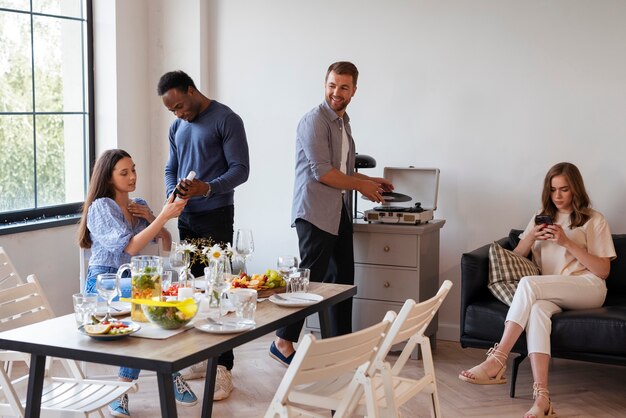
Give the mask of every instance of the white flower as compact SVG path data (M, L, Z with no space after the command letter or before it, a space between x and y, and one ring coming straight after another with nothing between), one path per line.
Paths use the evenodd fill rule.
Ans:
M226 243L226 247L224 250L225 254L229 257L232 257L233 254L235 254L235 252L231 246L231 244L230 243Z
M197 251L197 247L195 245L187 243L181 243L177 248L177 252L188 253L194 253Z
M203 247L202 252L209 260L213 259L217 259L221 258L224 254L224 250L217 244L216 244L211 247Z

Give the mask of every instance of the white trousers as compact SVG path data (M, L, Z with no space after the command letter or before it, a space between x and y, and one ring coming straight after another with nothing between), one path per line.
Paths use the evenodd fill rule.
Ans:
M535 276L528 276L521 279L519 283L505 321L513 321L526 330L528 353L542 353L550 355L551 316L565 309L569 310L582 309L589 309L601 307L604 302L607 291L605 281L591 274L577 276L563 276L557 275Z

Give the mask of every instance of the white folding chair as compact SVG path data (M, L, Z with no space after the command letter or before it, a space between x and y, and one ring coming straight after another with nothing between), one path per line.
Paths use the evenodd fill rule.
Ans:
M41 404L41 416L70 417L87 417L92 414L104 417L100 410L116 399L124 394L137 389L136 383L130 382L90 380L85 379L75 361L60 359L71 377L50 377L47 370L46 384L43 389ZM29 275L26 283L0 290L0 332L45 320L54 317L35 275ZM10 416L25 417L25 391L29 376L27 370L25 375L14 377L6 372L4 366L6 362L28 359L25 354L11 351L0 350L0 411L0 416Z
M80 283L79 292L83 292L84 290L89 261L91 254L91 249L87 249L79 247L79 281Z
M377 349L373 359L361 367L354 373L346 373L321 380L299 391L292 391L288 396L289 401L303 403L337 411L335 418L353 414L370 418L383 417L399 417L399 407L423 390L431 395L434 416L441 417L434 367L429 339L423 334L444 300L452 285L447 279L434 297L418 304L410 299L406 301ZM409 359L413 351L418 343L421 349L424 366L424 376L417 380L399 376L400 372ZM392 368L387 361L388 354L392 347L406 341L404 348ZM344 412L339 410L340 401L345 398L350 399L350 404L346 405ZM292 417L286 408L283 415L277 413L278 409L273 409L275 415ZM269 410L265 418L273 417ZM272 404L277 403L278 392ZM301 350L298 346L297 357ZM302 416L318 416L310 414ZM286 374L283 382L288 378ZM355 383L359 388L354 388Z
M4 249L0 245L0 289L11 287L24 282L21 278Z
M315 408L336 411L334 417L340 418L349 416L363 394L363 386L360 381L362 375L370 365L376 354L376 348L382 341L395 315L393 312L388 312L383 321L368 328L346 335L321 340L317 340L311 333L304 336L292 361L266 413L264 418L311 417L328 417L328 413L322 415L309 408ZM342 379L346 376L351 376L346 382Z
M446 279L435 296L425 301L418 303L410 299L406 301L396 318L373 361L373 365L376 371L371 384L375 393L376 401L381 417L399 417L399 408L408 401L422 391L430 394L433 407L431 414L436 417L441 417L441 413L437 389L434 366L429 338L424 335L426 329L436 314L452 286L452 282ZM414 379L403 377L399 375L409 359L416 345L419 345L422 355L424 370L424 375L419 379ZM392 346L403 342L407 342L401 353L392 366L385 360ZM369 414L361 401L356 411L357 414Z

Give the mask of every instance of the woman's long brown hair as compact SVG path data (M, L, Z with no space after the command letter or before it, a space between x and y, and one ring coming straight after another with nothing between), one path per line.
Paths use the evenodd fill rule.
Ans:
M113 170L116 165L122 158L132 158L126 151L119 149L112 149L104 152L96 161L90 181L88 195L82 208L82 217L79 225L78 234L78 243L81 248L91 248L92 243L87 225L87 216L89 208L93 201L99 198L107 197L113 199L115 198L115 191L111 182Z
M552 178L559 175L563 175L567 180L573 196L572 203L572 212L570 216L570 229L584 225L590 218L590 200L585 188L583 179L579 170L574 164L566 162L562 162L553 166L548 172L545 177L542 195L543 214L549 215L556 220L557 209L551 198L551 182Z

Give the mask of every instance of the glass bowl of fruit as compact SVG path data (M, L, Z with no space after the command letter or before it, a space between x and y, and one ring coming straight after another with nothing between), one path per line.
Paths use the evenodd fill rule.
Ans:
M144 314L150 322L164 329L171 330L180 328L188 324L196 315L199 309L199 302L191 297L183 301L170 301L138 300L133 300L134 303L141 304Z

